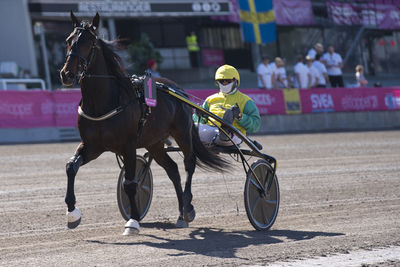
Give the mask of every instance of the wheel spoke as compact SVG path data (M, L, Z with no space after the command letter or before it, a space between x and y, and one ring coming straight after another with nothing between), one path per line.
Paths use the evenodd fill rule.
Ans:
M253 176L252 179L250 179L251 182L258 190L263 191L263 189L258 183L258 182L253 179Z
M140 187L141 189L142 190L148 194L150 194L151 190L149 186L145 185L143 185Z
M276 205L277 203L277 201L276 200L272 200L266 199L264 197L264 203L266 203L272 205Z
M268 210L265 209L267 209L266 205L262 205L262 209L261 207L262 213L263 223L266 224L270 223L269 222L268 217Z
M256 207L260 199L259 195L253 202L251 206L252 215L253 214L254 214L255 207Z

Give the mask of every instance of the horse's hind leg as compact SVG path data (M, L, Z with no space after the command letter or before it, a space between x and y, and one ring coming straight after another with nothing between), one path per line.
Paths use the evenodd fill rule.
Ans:
M86 146L82 142L78 147L73 157L67 162L66 167L66 171L68 179L67 180L67 190L66 194L65 201L68 207L67 216L67 220L68 218L67 224L68 228L72 229L77 227L80 223L81 219L81 214L80 210L75 207L76 200L74 192L74 186L75 178L80 166L81 166L94 159L98 157L100 153L88 153Z
M154 159L166 172L171 181L173 182L176 193L178 199L179 211L179 215L176 226L180 228L187 227L188 223L184 221L183 216L183 193L181 184L181 180L177 164L171 159L164 149L164 143L159 143L147 148L151 155Z
M195 216L195 211L193 205L191 204L192 198L191 187L193 174L194 174L196 163L196 158L193 152L192 135L192 131L191 127L188 127L187 131L180 131L174 134L173 136L182 151L184 155L184 164L186 173L186 177L185 188L183 195L183 209L184 219L186 222L190 222L194 220Z

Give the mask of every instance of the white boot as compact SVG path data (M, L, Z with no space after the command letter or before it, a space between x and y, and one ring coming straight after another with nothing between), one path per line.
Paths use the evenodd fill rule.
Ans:
M125 230L123 234L124 235L134 235L138 234L140 230L140 226L138 222L139 221L133 220L135 219L130 219L125 225Z
M75 208L72 212L68 212L67 210L67 224L68 228L73 229L77 227L80 224L81 220L81 213L79 209L77 208Z

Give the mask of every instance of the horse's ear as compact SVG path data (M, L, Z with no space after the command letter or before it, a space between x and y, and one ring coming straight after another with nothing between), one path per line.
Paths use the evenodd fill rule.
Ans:
M92 21L91 26L95 31L98 27L99 25L99 23L100 17L97 11L96 14Z
M73 13L71 9L70 14L70 16L74 27L76 27L80 25L80 22L79 21Z

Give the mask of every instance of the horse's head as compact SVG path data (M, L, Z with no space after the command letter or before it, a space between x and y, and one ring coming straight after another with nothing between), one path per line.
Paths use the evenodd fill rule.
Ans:
M60 72L60 77L63 84L67 86L73 85L79 75L84 74L92 62L97 48L97 38L96 29L98 28L100 16L97 12L91 22L80 22L71 11L71 18L74 28L70 35L66 38L67 46L66 62Z

